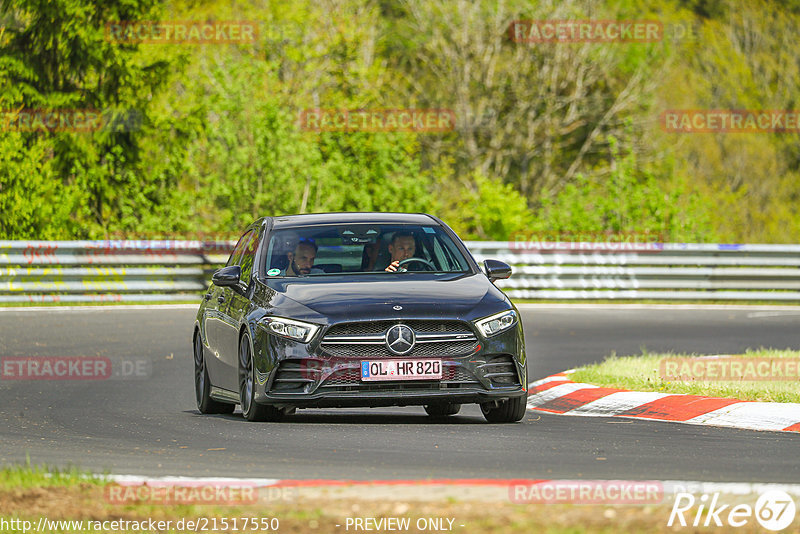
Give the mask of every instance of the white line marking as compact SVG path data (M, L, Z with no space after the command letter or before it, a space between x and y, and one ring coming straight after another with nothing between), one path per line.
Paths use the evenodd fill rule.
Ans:
M787 403L739 401L732 404L685 421L676 421L661 419L645 418L654 421L663 421L751 430L774 431L781 431L800 422L800 403ZM608 395L563 413L562 415L600 417L610 417L619 415L631 409L667 396L680 396L684 394L648 392L623 391ZM527 402L528 409L534 409L550 401L578 390L598 387L590 384L568 382L530 396ZM562 379L562 377L553 375L539 381L529 384L529 388L545 383ZM635 416L628 416L634 419L642 419Z
M622 304L566 303L515 303L516 307L521 310L575 309L592 309L667 310L720 310L743 311L763 310L776 311L800 311L800 306L754 304L750 305L698 304Z
M590 384L569 382L565 384L559 385L528 397L527 402L528 408L534 408L554 399L581 389L587 389L596 388L598 387Z
M747 314L747 318L777 317L789 316L793 316L800 315L800 311L762 311L760 312L753 312Z
M760 430L782 430L800 422L800 404L794 403L759 402L740 402L707 413L685 421L691 424L701 424Z
M674 395L665 393L628 391L614 393L593 401L564 413L564 415L574 415L604 417L617 415L631 409L664 397Z
M105 311L115 311L120 310L124 311L141 310L197 309L199 309L200 303L198 298L198 304L174 304L152 305L115 305L111 304L107 305L85 306L31 306L9 307L0 307L0 313L9 313L21 311L42 312Z
M249 486L272 486L280 482L282 479L266 478L244 478L222 477L200 477L178 476L151 476L129 475L100 475L99 478L119 483L125 485L143 484L146 483L156 485L176 485L185 484L198 485L202 484L217 487L227 487L232 486L237 487L245 484Z
M564 380L569 380L569 378L561 375L566 375L570 374L575 373L577 369L573 368L541 379L528 384L528 388L534 387L541 384L553 381Z
M528 388L532 388L540 385L546 383L557 381L568 381L569 379L565 376L559 376L554 375L547 377L528 384Z
M681 492L686 492L695 494L699 494L703 493L710 494L718 492L723 494L744 495L760 494L772 490L781 490L794 495L800 496L800 485L796 484L733 482L723 482L683 481L662 481L665 494L673 494Z
M683 480L663 480L664 494L672 494L680 492L701 493L720 493L736 495L753 495L776 489L784 491L790 494L800 496L800 484L736 482L714 482ZM97 478L131 483L135 482L172 481L183 483L190 482L196 484L208 483L221 484L226 482L239 486L243 484L255 484L261 486L269 486L277 484L285 480L276 478L251 478L175 476L169 477L152 477L136 475L97 475ZM442 485L449 486L470 487L469 482L448 483L444 480ZM329 486L328 481L322 480L318 487ZM499 478L498 482L506 482L511 483L515 480ZM367 482L379 483L392 481L388 480L372 480ZM375 491L368 485L362 485L363 489L367 491ZM338 480L330 480L338 485L342 482ZM428 485L425 479L418 480ZM413 479L407 482L414 483ZM304 486L310 488L316 486Z

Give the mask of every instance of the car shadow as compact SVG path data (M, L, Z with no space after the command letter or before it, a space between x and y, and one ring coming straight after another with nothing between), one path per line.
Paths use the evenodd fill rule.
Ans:
M310 411L299 411L292 415L286 416L282 421L271 423L277 425L300 424L332 424L381 425L400 425L404 424L423 425L462 425L489 424L481 415L462 414L442 417L431 417L424 413L416 414L383 412L379 413L367 413L359 412L335 413L308 410ZM184 413L198 417L220 419L250 424L269 424L265 423L255 423L246 421L238 410L232 414L221 414L205 415L196 410L185 410Z

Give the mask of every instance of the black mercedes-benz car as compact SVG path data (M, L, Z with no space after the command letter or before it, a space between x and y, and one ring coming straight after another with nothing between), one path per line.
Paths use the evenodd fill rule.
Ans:
M522 326L516 308L493 281L511 276L511 267L496 260L486 260L482 271L462 241L443 221L426 214L376 213L330 213L261 218L249 226L237 243L225 267L216 271L196 317L193 335L195 388L198 408L203 414L232 413L238 403L247 420L278 420L300 408L401 406L422 405L430 416L456 415L463 403L477 403L489 422L516 422L523 418L526 407L526 360Z

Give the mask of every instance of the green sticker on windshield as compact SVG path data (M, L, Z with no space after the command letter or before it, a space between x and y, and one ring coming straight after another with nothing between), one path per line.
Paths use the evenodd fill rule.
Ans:
M276 276L280 274L280 269L275 268L267 271L267 275L270 276Z

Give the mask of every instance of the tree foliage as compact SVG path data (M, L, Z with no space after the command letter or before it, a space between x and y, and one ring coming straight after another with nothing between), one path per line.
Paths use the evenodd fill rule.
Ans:
M657 117L668 109L794 109L800 97L798 55L793 46L800 24L800 3L771 0L595 1L453 0L301 0L289 3L266 0L230 4L108 0L5 0L0 11L0 107L5 121L0 136L0 238L171 237L204 233L231 236L256 217L289 213L348 210L427 211L438 214L466 238L503 240L523 232L656 234L668 240L790 242L800 240L800 151L796 134L678 134L664 132ZM660 20L665 26L664 40L656 43L516 43L508 37L509 23L526 19ZM346 109L451 108L457 121L450 133L304 131L298 119L304 109ZM123 44L105 38L105 25L111 21L257 20L260 32L256 44ZM7 124L15 113L36 110L102 110L105 126L91 131L18 130Z

